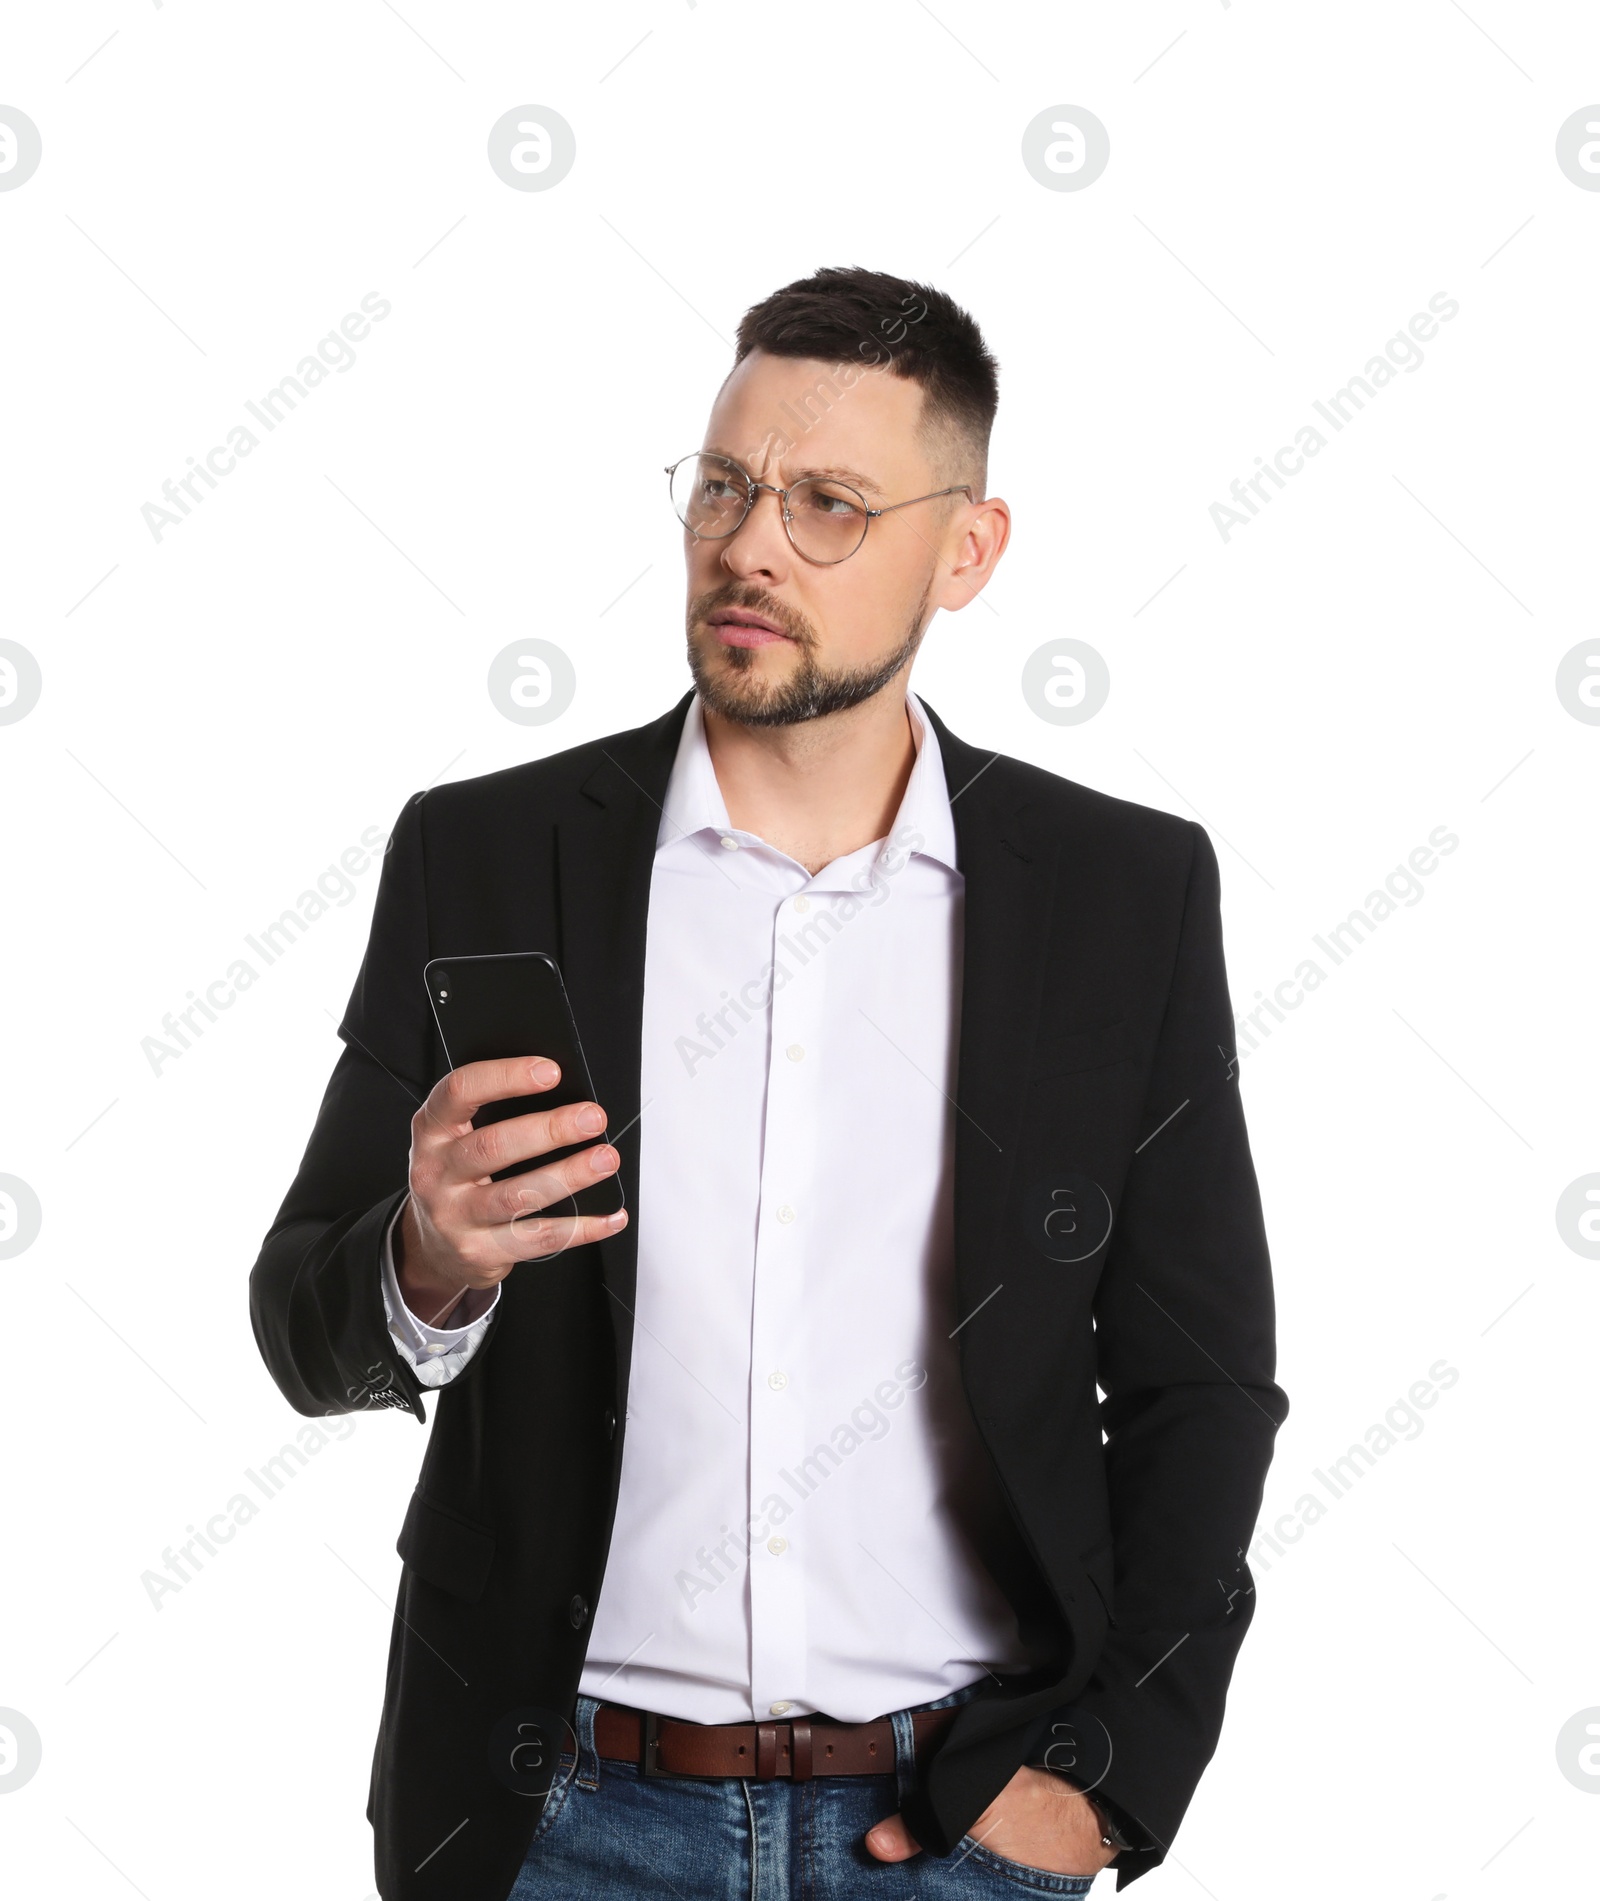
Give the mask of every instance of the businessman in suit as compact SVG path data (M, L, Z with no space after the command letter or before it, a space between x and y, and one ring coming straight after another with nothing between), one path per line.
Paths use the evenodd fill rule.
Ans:
M251 1273L251 1316L266 1366L298 1412L438 1408L398 1547L403 1565L368 1805L384 1901L571 1901L653 1894L951 1900L1011 1891L1081 1894L1108 1864L1122 1887L1160 1863L1218 1739L1228 1678L1255 1603L1245 1556L1278 1423L1269 1260L1239 1094L1213 849L1203 828L964 742L908 685L932 613L968 606L1006 550L1010 512L986 487L998 371L972 318L932 287L842 268L787 285L747 312L701 448L668 471L685 545L690 692L655 721L532 763L415 795L396 822L335 1068L302 1163ZM422 983L428 959L530 950L558 959L588 1056L595 1100L472 1127L481 1106L553 1086L542 1051L449 1069ZM616 1217L572 1213L575 1191L615 1173L626 1205ZM578 1142L590 1146L496 1182L495 1173Z

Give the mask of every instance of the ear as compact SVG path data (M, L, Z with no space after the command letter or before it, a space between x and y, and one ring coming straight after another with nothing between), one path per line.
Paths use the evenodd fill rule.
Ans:
M950 540L941 559L941 575L932 594L936 605L952 612L965 607L988 582L1010 539L1011 519L1009 507L1001 498L994 497L972 504L960 505L950 531Z

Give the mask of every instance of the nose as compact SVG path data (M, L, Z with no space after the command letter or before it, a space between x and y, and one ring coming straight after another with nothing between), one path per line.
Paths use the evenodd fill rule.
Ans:
M741 578L763 575L774 580L786 575L794 553L783 524L781 499L774 491L762 486L739 529L721 545L720 562L728 572Z

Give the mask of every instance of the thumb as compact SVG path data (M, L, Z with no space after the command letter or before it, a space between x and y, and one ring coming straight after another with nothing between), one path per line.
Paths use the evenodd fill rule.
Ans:
M920 1846L911 1834L903 1817L897 1814L875 1825L865 1836L865 1844L871 1854L880 1861L896 1862L905 1860L920 1852Z

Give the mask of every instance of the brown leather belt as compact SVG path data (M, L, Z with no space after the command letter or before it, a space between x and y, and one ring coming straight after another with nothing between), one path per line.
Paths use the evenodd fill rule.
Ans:
M894 1774L897 1766L893 1727L888 1718L850 1725L807 1716L783 1721L705 1725L602 1702L596 1713L594 1731L597 1754L604 1759L636 1763L645 1776L729 1777L806 1780L819 1776ZM958 1713L958 1705L913 1714L914 1745L919 1754L939 1739Z

